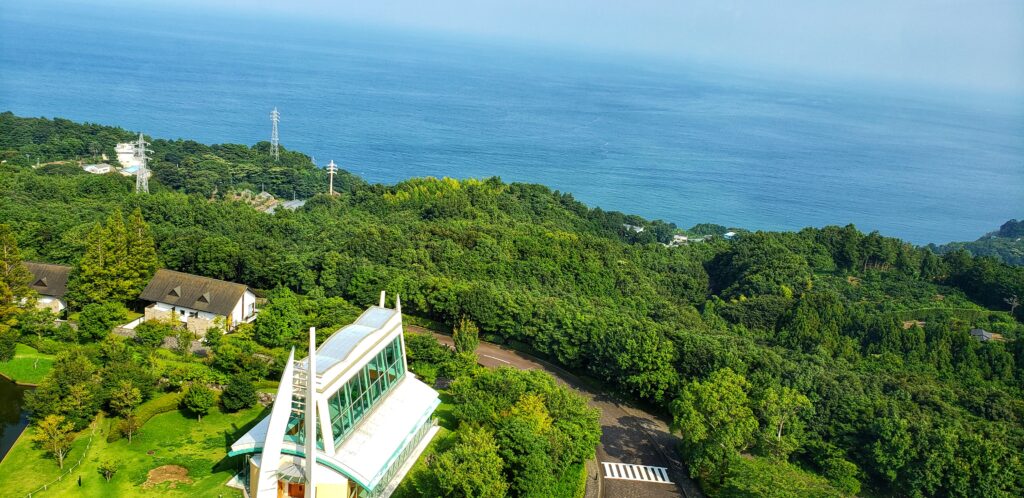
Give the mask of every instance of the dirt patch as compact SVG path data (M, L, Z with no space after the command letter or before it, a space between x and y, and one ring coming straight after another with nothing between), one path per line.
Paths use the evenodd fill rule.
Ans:
M192 484L193 481L188 477L188 470L182 466L174 465L165 465L149 470L147 480L143 485L144 488L151 488L155 486L166 482L170 482L169 489L175 489L178 483L187 484Z

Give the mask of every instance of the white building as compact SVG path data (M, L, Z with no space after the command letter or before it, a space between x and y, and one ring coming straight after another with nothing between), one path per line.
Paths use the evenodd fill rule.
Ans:
M370 307L353 323L337 331L315 350L315 330L310 331L309 357L295 362L294 349L286 364L271 412L231 446L229 456L245 455L245 463L236 481L254 498L303 497L338 498L386 498L391 494L437 432L432 415L440 401L437 392L407 372L400 301L396 299L395 309L385 308L383 292L379 306ZM315 439L305 436L316 433Z
M87 172L94 174L106 174L112 172L116 170L112 165L104 163L99 164L91 164L83 166L83 169Z
M67 289L67 284L71 270L71 266L31 262L24 263L32 275L30 287L39 294L36 304L36 308L47 309L58 315L68 307L64 299Z
M116 144L115 149L117 155L117 159L123 168L129 168L133 167L138 168L142 164L141 159L136 156L136 144L128 142L130 143L120 143Z
M239 324L251 322L256 317L255 294L245 285L169 270L157 270L150 282L138 297L142 300L153 302L145 310L145 319L176 320L186 324L187 328L200 335L205 335L206 330L219 323L227 330L231 330Z

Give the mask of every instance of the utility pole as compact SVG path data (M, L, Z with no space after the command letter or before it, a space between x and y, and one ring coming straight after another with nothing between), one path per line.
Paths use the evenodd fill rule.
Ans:
M135 154L139 161L139 166L136 175L136 193L149 193L148 182L149 172L147 164L148 159L146 147L147 143L144 139L143 134L140 132L138 140L135 147Z
M335 195L333 188L333 180L334 176L338 169L336 165L332 159L327 166L327 171L329 175L329 193L331 196Z
M278 125L280 118L280 114L275 106L271 114L272 125L271 146L271 155L273 156L275 161L279 160L279 144Z

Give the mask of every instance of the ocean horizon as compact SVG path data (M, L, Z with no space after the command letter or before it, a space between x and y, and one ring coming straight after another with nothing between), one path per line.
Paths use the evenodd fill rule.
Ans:
M797 230L803 227L849 224L921 244L975 239L1011 218L1024 218L1024 112L1019 99L945 99L904 90L884 91L852 84L791 82L688 64L616 57L586 57L413 33L370 30L306 31L293 20L278 20L272 33L258 33L242 25L227 31L215 21L154 15L137 23L82 21L111 15L69 8L60 17L28 8L0 14L0 109L24 116L58 117L118 126L160 138L251 144L269 139L271 108L281 110L281 146L309 154L322 166L330 160L372 182L393 183L415 176L486 177L541 184L569 193L588 205L673 222L685 228L704 221L754 230Z

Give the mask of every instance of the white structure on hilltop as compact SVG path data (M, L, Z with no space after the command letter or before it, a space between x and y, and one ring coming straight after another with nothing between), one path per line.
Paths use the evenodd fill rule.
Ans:
M232 445L228 456L246 455L246 461L236 481L254 498L304 497L309 498L388 498L437 432L432 415L440 402L437 391L407 373L400 300L396 298L395 309L385 308L385 296L382 291L379 305L368 308L355 322L336 331L319 348L315 348L315 330L310 328L309 357L296 361L293 350L286 364L270 415L262 420Z
M104 163L100 163L98 164L90 164L83 166L83 170L89 173L96 174L106 174L115 171L115 169L112 165Z
M131 174L142 164L136 154L136 143L132 142L125 143L117 143L115 149L117 156L117 160L124 169L134 168Z
M275 160L279 160L279 146L278 125L280 118L280 114L275 106L271 114L272 125L271 144L271 154Z

